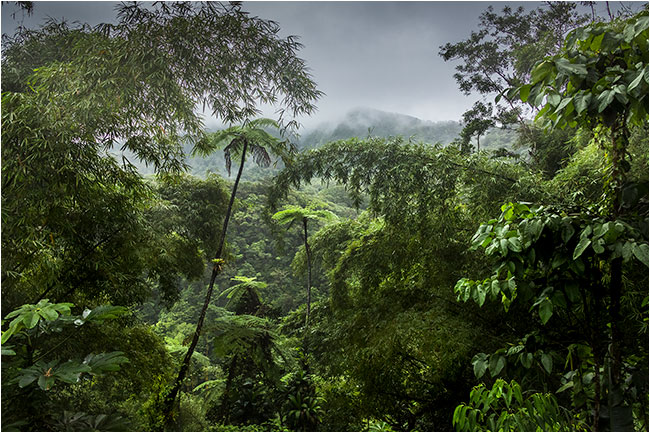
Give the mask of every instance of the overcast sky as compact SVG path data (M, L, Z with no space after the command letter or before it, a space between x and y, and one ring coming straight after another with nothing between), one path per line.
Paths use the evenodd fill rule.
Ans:
M302 124L309 125L342 116L351 109L365 107L411 115L426 120L459 120L462 113L471 106L478 97L466 97L459 91L453 78L454 64L445 62L438 54L440 46L448 42L456 42L468 37L471 31L477 29L478 15L491 4L498 10L506 3L500 2L244 2L244 9L262 18L276 20L281 28L281 36L297 35L304 46L299 55L306 60L319 87L326 94L317 104L320 110L309 119L302 119ZM26 18L19 11L14 19L10 15L16 8L11 4L2 4L2 33L11 33L20 21L26 26L38 26L46 16L94 24L115 20L114 2L81 2L35 2L34 15ZM540 2L527 2L523 4L528 10L538 6ZM599 3L596 8L604 10L604 3ZM522 3L508 3L514 7Z

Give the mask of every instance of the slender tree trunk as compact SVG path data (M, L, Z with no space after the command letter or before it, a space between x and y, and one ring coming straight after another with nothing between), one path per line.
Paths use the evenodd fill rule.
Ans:
M239 170L233 186L227 211L224 220L220 242L216 254L210 281L204 302L191 343L182 363L177 377L172 388L165 399L163 409L163 414L166 426L170 426L173 420L171 415L174 402L176 398L189 369L191 359L199 339L205 317L212 295L216 278L221 273L221 266L220 261L222 256L226 233L237 189L243 170L248 142L245 140L243 146Z
M238 355L235 355L231 361L228 370L228 374L225 391L222 397L222 406L220 412L221 412L220 416L222 421L226 424L229 423L230 417L230 397L232 385L235 375Z
M306 325L308 325L310 317L311 295L311 282L312 278L311 259L311 254L308 242L307 218L303 218L304 236L305 248L307 259L308 274L307 283L307 304Z
M610 375L611 381L608 394L608 404L610 408L620 406L622 402L614 399L619 393L621 385L622 361L620 346L623 336L621 330L621 306L620 301L622 294L622 258L612 259L610 266L610 282L609 286L611 331L611 337L610 354L611 358L610 367ZM625 171L622 165L628 140L627 132L624 126L618 122L612 129L612 170L613 194L611 218L614 222L620 217L622 201L622 190L625 179Z

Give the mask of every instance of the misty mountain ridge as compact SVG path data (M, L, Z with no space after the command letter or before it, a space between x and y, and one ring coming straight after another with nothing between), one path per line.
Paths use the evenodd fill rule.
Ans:
M355 137L363 138L370 136L384 137L395 136L413 137L424 142L448 144L456 138L462 129L462 125L455 121L444 121L434 122L403 114L387 112L371 108L361 107L349 111L337 121L324 122L314 127L308 128L302 133L298 143L299 148L316 148L328 142Z
M369 136L384 137L396 136L411 137L415 140L433 144L438 143L447 145L458 138L463 127L459 121L435 121L423 120L413 116L397 113L387 112L371 108L362 107L351 110L338 121L324 122L314 127L307 128L302 132L297 144L300 149L307 148L317 148L328 142L355 137L364 138ZM492 127L486 135L481 137L481 149L493 150L502 147L511 148L515 140L515 132Z
M329 142L357 137L364 138L369 136L380 137L389 137L400 136L418 141L434 144L448 145L458 137L463 127L459 121L431 121L404 114L387 112L371 108L355 108L344 115L339 119L320 123L315 126L304 128L299 137L293 139L299 150L317 148ZM225 160L220 150L207 157L187 157L191 175L203 177L208 172L218 173L224 177L228 177L225 168ZM493 128L481 137L481 150L495 150L501 147L512 149L516 134L512 131ZM253 178L258 179L265 176L266 169L260 168L250 163L244 172L244 178ZM137 167L142 174L153 174L153 168L129 158ZM192 148L185 148L187 156L191 153ZM270 134L277 135L277 131L268 130ZM209 129L215 131L219 127Z

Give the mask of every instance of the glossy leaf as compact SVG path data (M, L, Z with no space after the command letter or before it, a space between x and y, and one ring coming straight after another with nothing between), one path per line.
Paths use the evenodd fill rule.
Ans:
M546 324L553 314L553 306L552 302L548 299L546 297L539 305L539 316L541 320L542 324Z

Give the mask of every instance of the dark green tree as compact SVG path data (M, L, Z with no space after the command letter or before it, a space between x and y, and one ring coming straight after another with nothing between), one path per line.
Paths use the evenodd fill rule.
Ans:
M246 15L237 5L175 3L156 5L151 9L135 3L119 7L117 25L71 27L64 23L50 22L39 30L21 29L17 35L3 40L2 111L3 115L2 148L3 252L3 292L23 293L33 298L11 300L8 309L57 292L57 300L79 290L92 297L120 295L119 304L128 304L141 299L146 290L136 276L147 272L146 254L137 254L140 245L149 245L146 230L141 230L141 212L148 192L126 157L119 162L107 153L114 149L127 150L160 172L174 172L184 168L182 144L190 142L199 149L207 143L200 116L194 112L198 102L208 105L214 114L228 121L241 121L255 114L258 100L272 103L282 96L282 107L293 115L310 113L319 94L305 70L304 62L295 55L300 46L293 38L279 39L277 24ZM110 274L124 289L111 290L107 281Z
M563 52L540 63L531 73L531 83L516 89L522 100L537 106L545 98L545 103L538 116L546 118L548 126L563 128L567 126L578 126L611 135L611 144L607 149L610 156L611 173L605 198L610 220L615 221L623 216L623 191L626 184L626 174L630 165L626 158L631 125L648 125L648 12L644 11L628 20L618 19L608 23L598 23L573 31L567 38ZM622 338L622 318L620 314L623 283L622 266L624 258L617 256L611 259L609 288L611 324L611 356L612 360L609 399L610 410L622 404L622 388L623 366L620 345Z
M2 401L3 417L3 429L27 428L37 430L52 429L64 416L63 410L75 410L67 404L63 408L56 404L55 390L99 376L119 370L121 364L129 362L122 351L92 353L86 348L75 347L73 358L66 358L70 353L66 343L83 332L80 328L101 326L105 321L118 318L128 313L126 308L107 305L84 311L82 315L71 315L71 303L52 303L44 299L35 304L26 304L8 314L4 319L10 322L7 330L2 333L3 377L3 397ZM108 419L106 415L78 413L77 428L85 421L101 423L103 417L106 422L105 427L113 420L118 428L124 428L124 420Z
M473 31L468 39L454 43L448 43L440 47L439 55L446 61L459 60L454 76L461 91L467 95L476 92L485 96L499 95L495 101L495 109L476 113L475 120L488 124L492 121L504 127L516 125L521 128L521 132L530 142L534 154L536 146L533 136L528 132L525 107L518 99L504 94L506 89L520 85L526 81L535 63L546 56L556 53L561 49L564 38L567 32L587 22L588 16L578 12L577 3L567 2L550 2L527 13L523 7L513 8L506 6L498 14L491 5L479 16L479 31ZM464 113L471 115L475 108Z
M276 138L266 131L263 127L280 127L275 121L268 119L257 119L240 126L233 126L221 131L211 134L206 147L197 151L206 155L215 150L222 144L227 143L224 148L227 169L230 173L232 158L238 156L240 160L240 164L231 193L215 255L212 261L212 271L205 298L190 345L182 363L177 377L165 401L164 410L167 424L172 422L172 411L174 402L189 368L191 359L199 339L205 318L213 292L216 279L221 272L224 262L223 255L227 230L235 198L248 152L252 155L255 162L261 166L268 166L271 162L271 154L278 156L283 162L288 163L294 151L293 145L287 141Z
M464 153L468 153L471 139L472 137L476 137L476 151L480 152L480 137L486 133L489 129L495 125L495 121L492 117L492 104L488 103L487 105L479 101L477 101L471 109L463 113L463 129L460 134L461 142L461 149Z
M272 218L279 224L283 225L288 224L288 228L296 222L302 224L304 245L307 262L307 309L305 323L308 326L310 317L311 305L312 268L312 261L311 252L308 240L308 221L328 220L330 221L336 218L336 215L329 211L325 210L318 210L311 208L305 208L297 206L288 206L282 210L274 214Z
M236 314L242 314L255 315L259 312L262 305L260 290L267 288L267 283L260 281L256 281L255 277L249 277L237 276L231 279L238 283L221 292L220 297L225 297L229 300L225 307L231 307Z
M293 164L277 175L275 195L319 177L323 182L341 182L357 203L367 200L368 210L355 220L328 225L310 237L319 246L317 255L330 281L328 302L314 304L312 326L307 337L314 370L329 380L332 388L325 396L336 397L336 401L323 403L325 412L354 413L358 418L373 419L389 424L391 428L434 430L448 428L450 414L472 385L471 370L462 365L472 355L471 347L493 347L511 332L506 321L498 321L498 328L485 329L473 310L464 309L454 298L451 290L462 270L485 266L475 256L461 253L465 245L469 245L468 228L482 215L488 215L503 197L516 196L529 199L536 198L536 181L516 165L477 154L465 156L457 149L410 142L402 139L369 138L365 140L353 139L331 143L297 156ZM358 393L348 399L341 396L341 389L351 389Z
M508 91L511 97L517 96L533 105L544 104L538 115L550 128L580 127L598 135L609 137L612 142L603 144L609 156L605 189L597 205L584 209L542 207L532 208L522 204L503 205L501 217L481 226L474 238L474 247L485 247L487 254L496 258L493 276L483 281L460 280L455 288L463 300L472 298L481 305L487 297L494 299L500 295L505 308L509 308L517 297L517 303L532 303L531 310L537 310L543 328L525 336L551 346L551 352L537 351L541 367L551 376L554 357L561 353L575 369L565 374L558 392L573 388L573 407L593 417L593 430L601 428L601 403L606 392L609 426L613 430L627 430L633 427L633 409L638 408L637 421L647 426L647 400L640 396L648 392L635 377L647 368L647 346L637 344L636 332L647 332L645 325L633 325L638 303L647 310L647 272L639 274L632 263L639 261L648 267L647 210L633 213L635 194L625 196L626 175L631 163L627 160L630 128L640 125L648 127L648 9L634 17L593 24L569 33L562 52L539 63L532 71L531 82ZM517 355L523 367L530 368L534 354L504 350L487 357L482 353L473 360L478 377L487 369L496 374L505 367L507 355ZM565 326L545 328L552 316L560 314ZM582 384L593 388L593 403L583 398Z
M200 117L195 110L201 103L226 122L242 122L258 114L257 103L276 104L279 100L279 124L288 127L297 125L286 117L312 113L319 94L305 67L304 61L295 55L300 46L294 37L280 38L278 24L248 15L238 4L157 3L151 7L134 3L119 7L117 24L68 26L64 23L51 22L36 31L21 29L18 34L3 41L2 78L3 137L2 157L3 247L10 259L3 263L3 276L34 287L35 297L43 297L59 286L68 286L61 293L62 298L80 289L93 299L120 299L112 280L118 279L129 303L143 298L139 279L149 269L147 255L138 251L144 230L134 233L132 220L139 218L131 210L132 203L139 207L147 190L125 155L119 164L108 152L114 149L127 150L159 172L176 172L184 168L183 143L193 145L198 151L211 149ZM86 287L89 273L99 274L101 290ZM60 264L62 256L65 262L89 267L81 273ZM89 225L88 236L78 236L75 229ZM83 260L98 252L101 260ZM128 266L134 257L140 268ZM92 208L100 219L85 211ZM131 296L134 288L139 290L138 296ZM123 278L118 271L128 270ZM264 158L263 152L253 154Z

